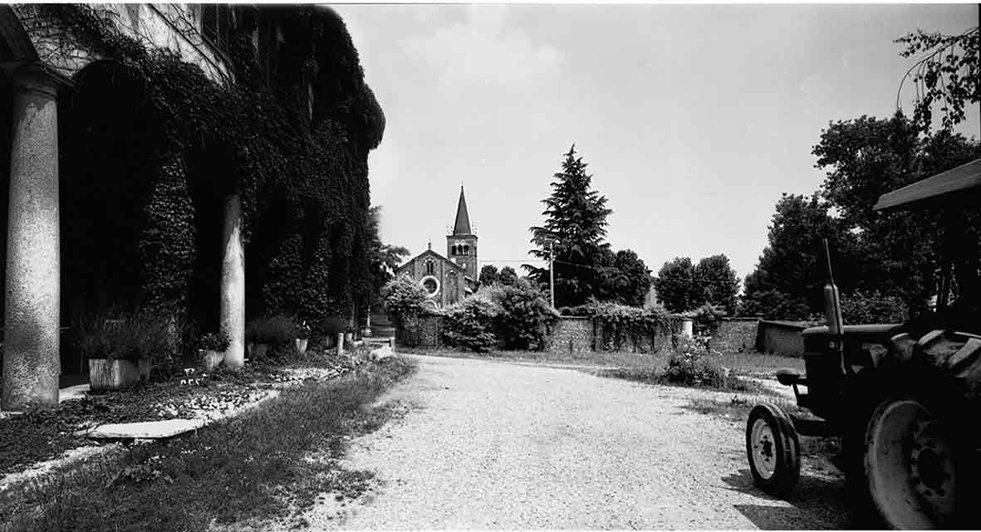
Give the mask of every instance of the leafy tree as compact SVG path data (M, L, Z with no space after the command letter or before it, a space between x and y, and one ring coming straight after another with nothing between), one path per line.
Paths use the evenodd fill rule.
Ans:
M366 237L368 242L369 256L369 270L368 274L371 293L371 303L373 307L379 300L381 288L394 278L395 271L409 251L405 247L383 244L380 238L379 227L381 210L381 206L372 206L369 211L369 215L367 219Z
M619 250L612 258L612 268L608 268L607 285L603 292L611 295L606 300L634 307L643 307L646 296L652 284L651 273L642 259L641 260L633 250Z
M916 175L913 171L918 140L918 133L911 121L898 113L890 119L883 120L866 116L857 119L833 122L821 134L819 143L811 151L817 158L816 167L827 171L821 190L822 196L840 212L841 219L849 229L868 229L876 218L873 207L880 195L916 180Z
M723 253L701 259L694 269L694 277L692 303L707 303L720 308L726 313L730 315L735 313L740 282L727 257Z
M508 286L513 286L518 284L518 276L516 272L513 267L508 266L504 266L500 271L498 275L498 281L501 285Z
M488 264L482 267L479 274L479 285L484 286L489 286L499 282L499 274L498 269L496 266Z
M677 257L671 261L665 262L659 271L654 283L659 299L667 310L674 312L682 312L693 307L692 297L694 286L694 267L689 257Z
M769 244L764 250L755 270L746 277L743 313L774 319L803 319L823 310L823 286L827 279L826 264L823 254L822 239L829 239L831 249L838 251L835 257L836 282L841 290L847 290L855 275L847 273L853 268L849 253L854 247L850 241L850 233L843 230L842 223L829 215L829 204L816 194L809 197L784 194L777 204L768 235ZM843 249L846 256L840 256Z
M592 175L586 173L587 163L577 156L574 144L565 155L561 171L553 175L552 195L543 201L547 208L542 213L546 218L544 225L531 228L533 236L531 242L538 247L530 252L536 258L549 260L551 247L554 243L555 261L555 298L557 306L569 306L581 304L601 291L602 277L598 264L609 245L605 242L607 219L612 210L606 207L607 199L591 187ZM529 277L541 285L549 283L549 269L525 266L529 271Z
M914 121L918 128L928 131L932 123L934 105L940 102L943 128L948 130L965 118L965 104L981 102L981 92L979 62L981 58L979 40L979 26L975 27L959 35L929 34L919 30L899 38L896 42L907 46L900 56L917 58L902 80L901 85L911 76L916 90L914 106Z
M833 123L824 131L813 152L818 158L817 166L828 173L821 190L822 196L841 213L842 222L853 235L854 248L851 252L857 266L855 285L868 292L879 292L885 295L901 295L913 316L924 311L926 298L936 289L934 275L941 244L942 226L939 213L928 210L918 211L915 217L906 212L874 213L873 207L881 194L960 165L981 155L978 143L945 130L929 135L921 135L912 121L898 114L887 120L866 117ZM966 219L960 226L976 233L977 223Z

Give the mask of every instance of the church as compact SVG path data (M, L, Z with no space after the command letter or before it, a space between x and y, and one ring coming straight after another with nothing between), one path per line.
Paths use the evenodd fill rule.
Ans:
M455 220L451 234L447 235L446 257L432 250L431 242L427 250L398 267L395 275L409 278L417 282L425 289L428 299L427 303L433 308L442 308L453 304L461 300L476 288L478 275L477 246L477 237L472 230L463 187L461 187Z

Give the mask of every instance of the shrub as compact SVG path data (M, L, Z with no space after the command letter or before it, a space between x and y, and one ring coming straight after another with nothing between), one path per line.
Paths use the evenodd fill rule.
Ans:
M198 349L213 351L224 351L229 348L231 341L227 334L222 332L218 333L207 333L200 338L198 344Z
M336 337L336 335L343 333L347 330L347 320L336 317L332 317L325 320L323 329L326 334L332 337Z
M500 313L498 317L498 329L504 348L537 351L546 348L549 331L557 315L539 291L527 285L503 286L499 291L498 303L500 307Z
M500 312L499 306L483 298L470 297L446 309L443 320L442 338L447 345L477 352L487 352L498 343L494 331L495 321Z
M425 309L425 303L427 299L426 292L419 284L408 278L399 277L386 284L381 291L382 300L389 317L397 324L407 318L418 317Z
M176 353L176 330L171 319L146 310L139 310L132 313L111 316L99 314L83 319L75 326L75 343L81 355L87 359L112 359L135 360L147 358L158 364L171 360Z
M669 358L667 367L661 375L660 380L665 383L687 386L705 387L735 391L750 391L750 386L737 376L728 372L720 365L717 354L707 350L708 338L699 336L692 339L680 339L678 346Z
M867 292L856 290L850 294L841 296L841 306L844 323L855 324L886 323L900 323L905 321L909 314L907 306L900 297L882 294L878 292Z
M260 318L254 320L249 323L246 328L246 341L249 342L273 344L280 344L288 342L292 340L296 337L296 332L292 320L286 316L280 315L275 316Z

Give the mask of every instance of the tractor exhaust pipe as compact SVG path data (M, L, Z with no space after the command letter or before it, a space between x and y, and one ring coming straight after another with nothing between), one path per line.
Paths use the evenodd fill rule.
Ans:
M841 309L839 292L833 278L833 271L830 254L829 244L827 239L823 239L823 244L827 266L828 280L824 287L823 293L824 297L825 315L829 333L835 337L833 349L838 352L842 371L849 374L844 358L843 318Z
M836 336L840 336L843 330L843 319L840 306L839 292L837 287L834 282L828 239L823 239L828 275L828 280L824 288L824 293L825 315L830 332Z

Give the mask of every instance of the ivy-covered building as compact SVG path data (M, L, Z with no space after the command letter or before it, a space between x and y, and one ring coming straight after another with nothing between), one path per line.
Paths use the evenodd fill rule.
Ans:
M369 298L365 237L370 203L366 155L381 142L385 118L364 78L357 54L341 18L329 9L313 6L154 4L31 5L0 5L0 234L6 240L3 273L3 373L0 409L13 410L57 404L60 374L84 372L84 361L73 349L76 324L95 318L115 319L140 309L169 319L178 349L192 350L191 339L203 331L222 330L233 340L224 360L232 368L243 365L245 322L255 317L282 314L305 320L316 328L332 316L357 321Z
M454 224L451 232L447 237L447 253L445 257L432 250L431 243L427 250L398 267L395 276L405 276L419 283L425 290L428 298L427 303L433 308L442 308L460 301L475 289L478 271L477 250L477 237L472 230L463 187L461 187Z

